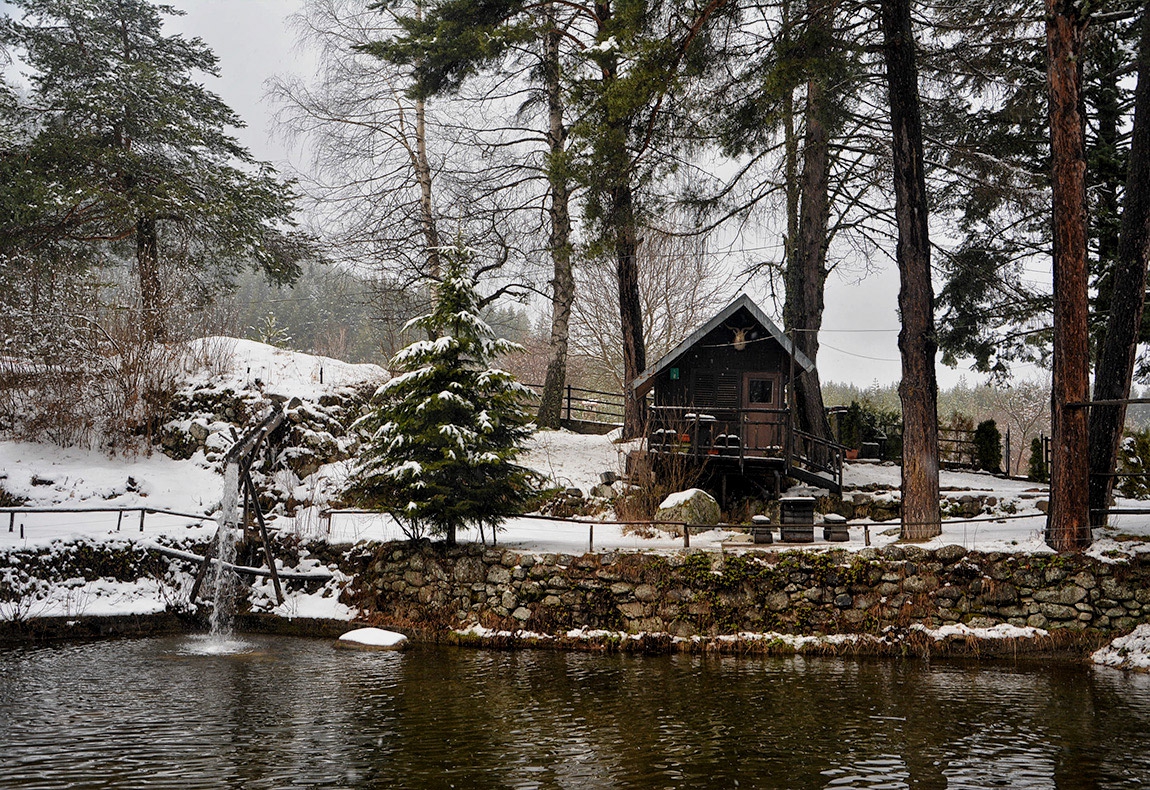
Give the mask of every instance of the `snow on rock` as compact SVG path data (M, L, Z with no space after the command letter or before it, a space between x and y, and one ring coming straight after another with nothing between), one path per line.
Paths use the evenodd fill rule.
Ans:
M959 638L994 639L1031 639L1049 636L1049 632L1043 629L1026 626L1022 627L1001 623L991 627L972 627L961 623L943 626L934 630L918 623L910 626L911 630L921 631L930 636L936 641L942 641L952 637Z
M203 357L218 360L217 370L198 373L189 383L236 390L257 388L268 395L313 399L339 388L370 383L381 385L389 379L387 371L374 364L353 364L330 358L282 349L255 341L224 337L208 337L191 341L192 347Z
M680 521L690 524L717 525L721 517L721 510L717 501L707 492L697 488L693 488L668 495L659 506L655 518L661 521Z
M371 650L401 650L405 648L409 639L404 635L399 633L381 629L368 627L354 630L341 635L336 643L336 647Z
M1091 658L1095 664L1123 669L1150 672L1150 624L1142 624L1126 636L1120 637L1093 653Z
M301 557L300 563L292 570L296 572L325 571L332 573L332 578L319 589L313 592L301 589L284 589L284 602L278 603L275 595L274 584L269 577L264 577L252 585L249 596L252 611L269 613L287 619L321 619L350 621L359 616L358 610L340 602L340 595L350 579L336 568L328 568L313 558Z

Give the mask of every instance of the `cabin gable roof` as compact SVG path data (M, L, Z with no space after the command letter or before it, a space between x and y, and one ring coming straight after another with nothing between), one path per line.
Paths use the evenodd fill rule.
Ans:
M699 342L709 333L720 326L741 309L746 309L751 315L785 351L794 358L795 364L805 372L809 372L815 368L814 363L800 350L796 349L783 331L775 325L748 295L741 294L707 322L697 328L653 365L639 375L632 383L632 387L636 394L643 395L652 388L658 375L670 366L679 357Z

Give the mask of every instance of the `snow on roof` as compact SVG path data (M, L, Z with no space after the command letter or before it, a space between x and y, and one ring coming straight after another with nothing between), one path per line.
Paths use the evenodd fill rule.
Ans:
M189 344L193 353L208 362L210 373L201 373L191 376L189 383L236 389L246 389L258 381L263 392L270 395L311 399L340 388L364 384L381 385L391 377L386 370L375 364L353 364L332 358L288 350L251 340L215 336L193 340Z

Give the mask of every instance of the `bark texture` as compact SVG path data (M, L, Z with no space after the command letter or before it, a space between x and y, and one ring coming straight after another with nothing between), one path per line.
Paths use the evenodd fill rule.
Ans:
M829 220L829 137L824 119L825 111L823 89L818 79L810 79L808 87L802 173L800 180L800 205L796 242L787 263L785 278L784 324L799 350L816 363L819 346L818 334L822 322L826 276L827 231ZM800 373L793 384L799 429L826 439L832 438L824 406L817 368L809 373ZM825 15L829 12L824 4L815 18L829 25Z
M937 345L934 331L927 200L923 164L924 160L914 41L912 33L909 0L883 0L881 10L891 116L896 220L898 229L897 260L900 272L899 304L902 322L898 343L902 359L902 379L899 389L904 425L902 480L902 538L909 540L924 540L940 534L938 423L935 360Z
M633 438L643 435L646 425L646 405L644 399L635 395L632 384L646 366L642 314L638 283L637 250L637 238L632 191L629 183L615 187L611 192L611 203L615 236L614 243L618 284L624 370L624 438Z
M431 168L427 157L425 107L423 100L417 100L415 105L416 121L416 138L412 161L420 188L420 219L427 250L426 257L428 270L426 274L437 280L441 273L440 244L434 212L432 176Z
M561 422L564 387L567 375L569 325L575 289L572 267L570 238L571 226L569 206L570 198L566 160L566 128L564 122L564 105L560 88L560 72L559 51L561 32L556 28L554 11L547 14L549 28L544 38L543 66L548 104L549 127L547 136L549 145L550 229L549 243L553 265L551 326L548 363L537 421L541 427L558 428Z
M1094 400L1123 400L1129 398L1144 304L1150 231L1150 5L1144 4L1138 55L1138 82L1135 95L1135 115L1115 268L1112 274L1113 287L1110 300L1110 320L1099 346L1095 367ZM1094 406L1089 417L1089 494L1090 524L1105 527L1114 481L1118 449L1127 412L1125 404L1116 406Z
M162 287L159 269L159 253L156 218L146 214L137 219L136 228L137 266L140 285L142 316L142 329L145 340L152 342L164 342L167 338L167 327L164 315Z
M1053 348L1051 498L1046 531L1046 543L1058 551L1078 550L1090 544L1091 536L1088 514L1088 456L1087 409L1066 406L1088 400L1089 340L1087 322L1088 309L1086 175L1084 118L1081 99L1081 57L1087 22L1073 0L1047 0L1047 26L1049 113L1052 155L1054 330Z

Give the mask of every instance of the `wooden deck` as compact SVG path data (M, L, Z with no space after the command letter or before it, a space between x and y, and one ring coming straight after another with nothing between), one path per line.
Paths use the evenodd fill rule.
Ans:
M691 458L700 464L711 463L736 467L741 474L753 475L757 471L772 470L835 493L841 493L844 447L793 428L790 409L753 408L731 409L697 409L693 407L651 406L647 446L650 453Z

